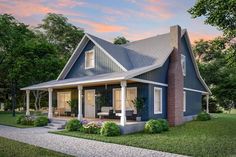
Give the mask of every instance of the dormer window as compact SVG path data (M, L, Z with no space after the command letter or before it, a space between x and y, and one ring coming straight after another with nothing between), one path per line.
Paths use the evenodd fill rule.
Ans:
M85 69L89 69L94 68L95 64L95 54L94 50L89 50L91 51L86 51L85 54Z
M182 68L183 76L186 76L186 57L183 55L181 55L181 64Z

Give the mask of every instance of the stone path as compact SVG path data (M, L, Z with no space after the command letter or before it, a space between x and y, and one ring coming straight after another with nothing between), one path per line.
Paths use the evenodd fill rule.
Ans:
M5 126L0 125L0 136L26 143L41 147L63 153L75 156L88 157L145 157L143 156L152 157L180 157L183 155L180 155L156 151L128 146L121 145L102 142L91 140L84 139L65 136L53 134L48 133L48 131L52 131L51 129L43 128L30 128L22 129L13 127Z

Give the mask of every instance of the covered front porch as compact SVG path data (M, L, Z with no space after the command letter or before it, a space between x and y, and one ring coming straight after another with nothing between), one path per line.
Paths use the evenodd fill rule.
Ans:
M117 123L122 126L124 126L127 124L134 124L137 113L136 109L132 103L132 102L138 95L137 89L140 88L136 85L142 83L132 80L133 79L127 80L118 79L108 80L99 80L93 79L93 81L88 79L89 80L78 82L74 80L70 82L66 82L58 83L55 84L51 83L48 85L43 84L35 86L31 86L31 88L25 88L26 94L26 115L30 115L29 109L30 103L30 90L44 90L48 92L48 119L59 119L68 120L75 117L79 120L108 121L113 121ZM98 100L105 101L102 99L109 99L107 103L103 105L99 104ZM75 103L77 105L72 109L71 103ZM105 94L109 95L106 98L102 98Z

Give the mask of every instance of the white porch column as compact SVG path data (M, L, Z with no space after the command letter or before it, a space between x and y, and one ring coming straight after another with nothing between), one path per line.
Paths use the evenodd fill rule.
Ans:
M29 116L30 114L29 107L30 109L30 90L26 90L26 116Z
M125 81L121 81L121 114L120 121L120 125L123 126L126 124L126 90L127 82Z
M53 89L52 88L48 88L49 96L48 103L49 107L48 112L48 117L49 119L53 117L53 113L52 104L52 95Z
M209 94L207 94L206 97L206 112L209 113Z
M82 112L82 92L83 86L82 85L78 85L78 120L82 120L83 117Z

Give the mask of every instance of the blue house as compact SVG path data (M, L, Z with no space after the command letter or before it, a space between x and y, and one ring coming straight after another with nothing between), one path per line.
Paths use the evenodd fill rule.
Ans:
M26 90L27 98L27 115L29 115L29 108L30 90L47 90L49 94L48 118L53 118L54 116L69 115L77 116L79 120L89 118L95 119L97 118L120 119L120 125L125 127L127 120L135 120L135 118L140 116L142 121L159 118L166 118L172 126L182 124L186 120L190 120L201 111L202 97L204 95L208 96L211 92L201 77L193 55L187 31L177 26L170 26L170 32L165 34L155 36L123 45L115 45L102 39L86 33L78 46L56 80L42 83L23 88L21 90ZM137 111L132 101L137 98L144 99L144 107L141 111L141 115L137 115ZM73 112L70 105L74 101L77 108Z

